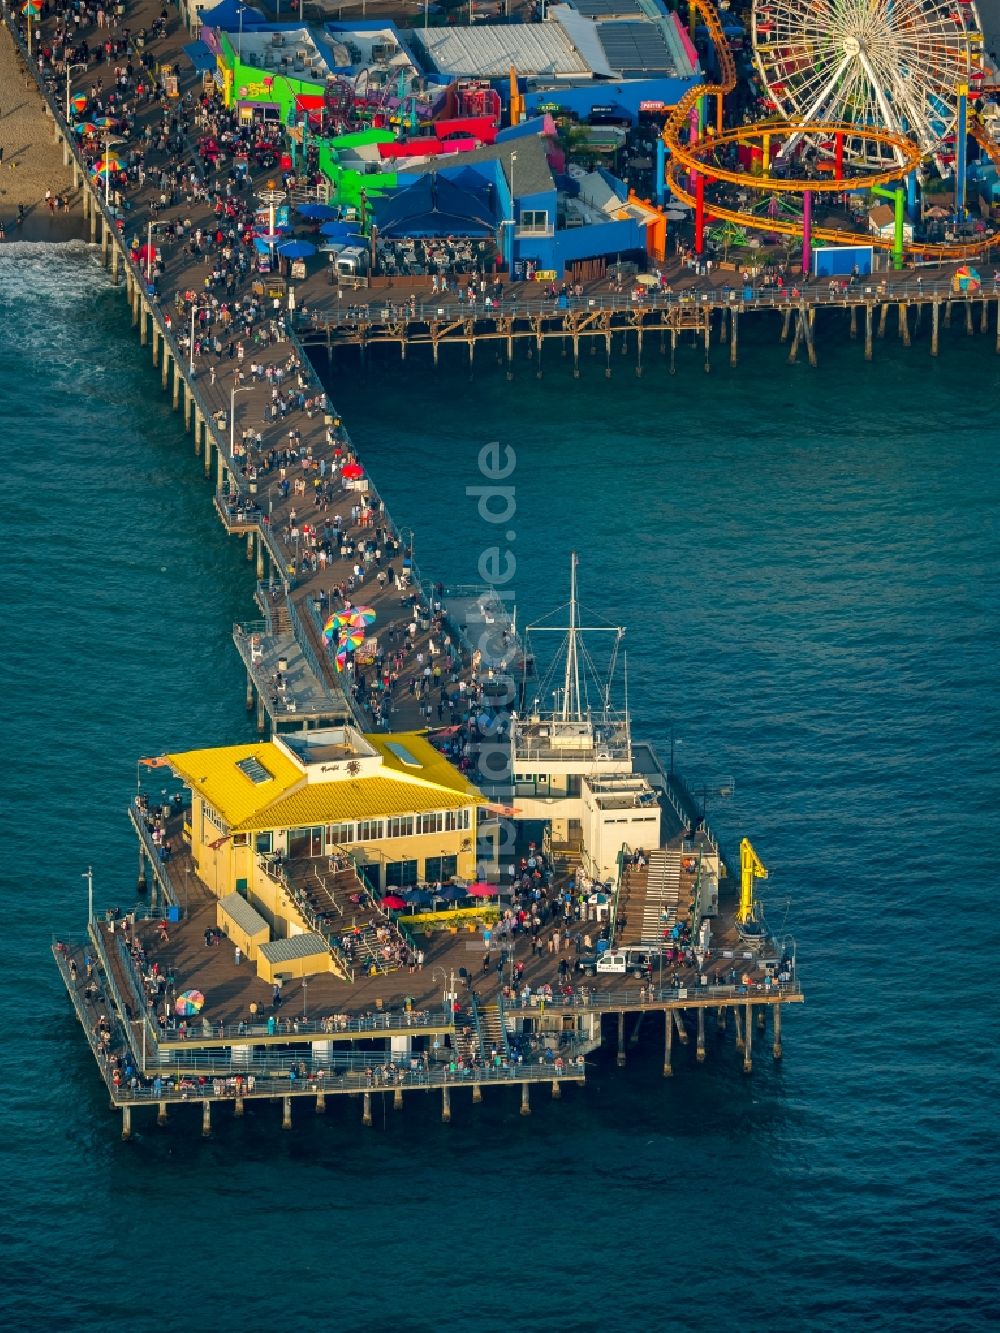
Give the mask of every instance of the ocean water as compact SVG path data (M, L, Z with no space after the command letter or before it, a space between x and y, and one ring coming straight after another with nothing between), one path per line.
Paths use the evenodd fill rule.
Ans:
M102 902L129 902L137 865L124 813L140 755L250 735L230 622L249 613L253 571L216 523L199 464L106 276L86 249L7 246L0 256L0 399L7 463L4 561L7 827L4 842L4 1273L0 1309L5 1328L152 1329L194 1321L220 1329L575 1330L662 1328L973 1330L993 1322L997 1293L996 1014L997 655L1000 360L988 340L951 332L937 361L888 339L865 366L860 345L821 329L819 370L786 366L774 329L745 339L737 371L682 348L675 377L648 346L643 379L616 350L613 379L585 355L581 380L548 348L541 381L525 353L510 382L499 366L377 361L365 376L346 355L330 371L331 389L398 523L415 528L418 564L436 578L468 581L491 545L512 550L521 623L564 601L570 550L580 552L581 599L595 617L628 625L629 699L637 731L666 751L673 728L678 766L708 793L709 819L730 846L748 832L772 873L765 887L770 920L795 935L808 1002L785 1017L784 1061L760 1049L748 1079L729 1043L696 1069L691 1050L675 1050L675 1079L661 1080L659 1040L639 1041L624 1072L598 1058L585 1087L520 1119L514 1094L455 1100L450 1127L416 1097L363 1131L354 1102L316 1118L298 1105L293 1133L265 1106L201 1139L193 1110L124 1144L47 952L53 935L83 928L88 862ZM487 524L466 489L482 484L479 451L493 439L513 448L511 519Z

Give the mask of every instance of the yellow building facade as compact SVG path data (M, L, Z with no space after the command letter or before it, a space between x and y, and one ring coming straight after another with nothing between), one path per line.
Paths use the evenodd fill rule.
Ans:
M269 741L169 754L164 759L191 792L190 847L199 877L217 898L238 892L267 918L276 936L298 933L298 916L291 907L276 866L292 879L309 877L313 866L322 875L334 859L346 852L375 892L425 882L475 878L477 815L486 802L481 793L419 733L364 735L349 726L279 735Z

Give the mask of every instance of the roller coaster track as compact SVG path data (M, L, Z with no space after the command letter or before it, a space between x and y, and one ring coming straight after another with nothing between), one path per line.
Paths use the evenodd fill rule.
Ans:
M691 0L691 7L701 15L717 55L721 82L696 84L681 97L664 126L662 136L669 154L666 166L666 182L673 195L693 208L697 199L679 179L682 171L701 174L708 180L723 181L756 193L825 193L860 190L894 182L922 160L920 149L911 141L892 132L824 122L798 124L770 121L755 122L687 144L681 137L693 110L702 97L723 98L735 89L737 81L735 61L727 43L718 14L711 0ZM866 137L897 149L904 160L886 171L833 181L819 181L809 178L790 179L732 171L704 160L719 147L800 133L849 134L853 138ZM803 224L796 219L762 218L756 214L706 201L705 208L713 219L731 222L745 229L803 237ZM911 256L961 260L976 257L987 247L982 242L910 243L903 247ZM849 245L865 244L892 251L894 240L815 225L811 229L812 240ZM981 117L970 116L969 130L995 163L1000 164L1000 146L991 138Z

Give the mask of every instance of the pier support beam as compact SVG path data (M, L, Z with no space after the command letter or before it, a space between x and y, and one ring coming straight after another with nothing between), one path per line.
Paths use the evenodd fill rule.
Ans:
M442 1102L441 1119L443 1123L450 1123L451 1119L450 1092L450 1088L446 1085L442 1087Z
M242 1118L244 1114L244 1100L242 1095L238 1094L235 1099L234 1106L234 1114L236 1118Z
M676 1009L672 1011L678 1037L682 1045L688 1045L688 1037L681 1010Z
M934 357L939 356L939 336L940 314L940 302L935 300L932 304L932 317L931 340L930 354Z
M255 694L252 678L248 670L247 675L245 701L246 711L249 713L253 711L255 702Z
M181 372L176 358L172 358L173 368L172 395L172 408L176 413L179 409L180 401Z
M203 1103L202 1132L202 1136L208 1138L211 1134L211 1102L206 1099Z
M528 1116L531 1114L530 1099L530 1085L526 1082L521 1084L521 1099L520 1112L521 1116Z
M1000 355L1000 298L997 299L997 329L996 336L995 351Z
M131 1106L127 1104L122 1106L122 1127L121 1136L123 1141L127 1141L131 1139L132 1135L131 1120Z
M865 360L870 362L873 358L873 308L871 304L866 304L865 311L865 349L864 354Z
M363 1095L363 1109L362 1122L365 1127L371 1127L373 1122L372 1118L371 1099L371 1092L365 1091Z
M626 1063L625 1036L625 1016L623 1011L618 1015L617 1038L617 1066L624 1067Z
M738 1052L742 1053L745 1049L742 1028L741 1015L738 1007L733 1007L733 1015L735 1030L735 1045Z
M121 257L119 245L113 241L111 247L111 265L112 281L115 286L120 285L120 271Z
M154 320L150 317L151 333L151 345L152 364L154 368L158 368L159 364L159 350L160 336Z
M965 314L966 332L967 336L972 336L974 331L971 301L967 299L965 303Z
M282 1130L292 1130L292 1099L289 1095L282 1098L283 1103L282 1114Z
M168 350L165 338L161 336L161 352L162 358L161 381L161 389L165 392L168 386L172 358Z
M904 346L908 347L911 345L911 341L908 318L908 305L904 302L900 302L898 306L899 334Z
M481 1084L477 1081L473 1083L472 1092L472 1100L474 1104L479 1104L483 1101Z
M852 340L857 339L857 306L853 304L850 308L850 326L849 335Z
M394 1089L393 1098L393 1109L397 1111L403 1109L403 1092L402 1087L397 1085Z
M551 1087L551 1094L553 1099L557 1100L561 1098L561 1087L558 1079L553 1079Z
M745 1040L743 1069L746 1074L752 1073L752 1050L753 1032L752 1007L749 1000L745 1007L744 1040Z
M672 376L676 374L676 367L675 363L677 342L677 329L671 329L670 334L670 353L669 372Z
M782 1048L781 1029L782 1015L780 1003L775 1003L773 1007L773 1041L772 1052L774 1060L778 1060L782 1058Z
M792 317L792 311L791 307L787 307L784 311L781 331L779 340L782 344L788 340Z
M256 726L259 733L263 733L266 728L266 711L263 697L258 691L257 695Z
M664 1012L665 1026L663 1077L671 1077L673 1073L672 1064L672 1047L674 1028L671 1012L668 1010Z
M696 1059L699 1063L704 1062L706 1056L705 1045L705 1008L700 1006L697 1011Z
M980 304L980 334L987 334L989 326L988 302L984 299Z
M325 1114L326 1108L326 1101L325 1092L322 1088L317 1091L315 1110L317 1115Z
M877 334L878 339L884 339L886 331L886 327L888 314L888 302L883 302L880 307Z
M706 319L704 331L704 369L705 373L709 373L711 369L710 358L711 334L711 313L709 310L706 314Z
M158 1126L165 1126L168 1122L168 1105L165 1101L161 1101L158 1105L157 1122Z
M729 351L730 365L734 367L737 365L738 349L738 313L734 307L730 312L730 334Z

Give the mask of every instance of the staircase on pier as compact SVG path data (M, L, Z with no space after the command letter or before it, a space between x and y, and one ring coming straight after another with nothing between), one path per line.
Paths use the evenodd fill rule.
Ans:
M682 854L679 849L658 848L649 852L646 867L630 865L625 868L617 918L625 923L619 929L618 944L625 945L659 942L689 907L690 890L683 892L681 876Z

